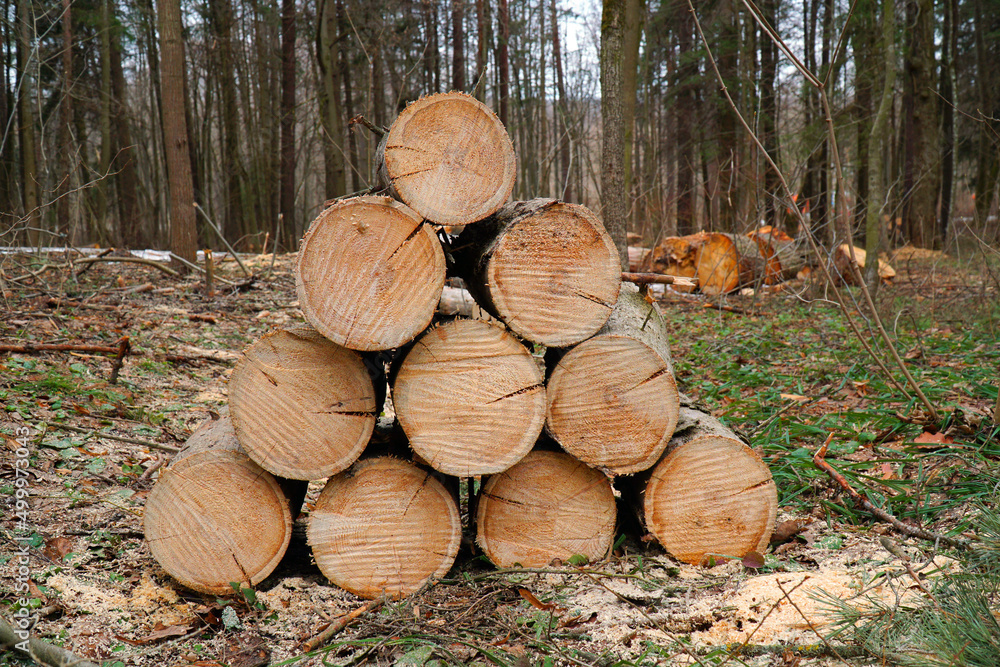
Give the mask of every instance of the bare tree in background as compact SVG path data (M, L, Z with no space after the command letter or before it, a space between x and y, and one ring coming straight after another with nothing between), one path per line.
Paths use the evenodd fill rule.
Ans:
M624 173L624 127L622 103L625 0L604 0L601 27L601 49L600 53L602 130L601 209L604 224L618 248L623 268L628 269L627 238L627 210Z

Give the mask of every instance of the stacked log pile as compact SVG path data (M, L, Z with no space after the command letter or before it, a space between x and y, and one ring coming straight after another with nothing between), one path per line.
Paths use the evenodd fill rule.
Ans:
M711 296L730 293L742 288L778 285L791 280L808 277L817 261L803 239L794 239L779 230L766 225L744 235L703 232L685 236L665 238L653 248L629 246L629 258L632 269L692 278L701 292ZM854 274L850 267L851 257L849 245L841 244L824 260L836 280L847 285L855 284ZM885 282L896 276L893 268L879 259L879 276ZM855 258L862 270L865 263L865 250L854 247ZM675 288L679 291L690 291L695 288Z
M695 565L764 549L774 523L777 491L761 458L716 420L682 402L674 377L666 321L635 285L623 283L619 255L601 221L584 206L543 199L505 204L513 185L513 148L501 124L483 104L459 92L428 97L407 107L382 140L379 165L387 195L344 198L320 213L302 240L295 277L300 305L309 326L272 332L246 348L229 381L229 415L192 435L190 450L163 472L146 506L145 529L152 551L165 570L188 588L211 593L225 592L233 581L252 586L271 573L285 549L304 484L311 480L327 480L309 516L308 540L319 568L330 581L362 597L405 596L452 568L461 542L460 478L472 489L466 526L485 555L498 566L541 566L579 556L598 561L610 551L617 524L617 495L629 500L647 528L675 557ZM475 301L473 307L444 288L446 267L462 279ZM375 425L390 395L395 420L390 437ZM446 224L465 227L456 239L437 234Z

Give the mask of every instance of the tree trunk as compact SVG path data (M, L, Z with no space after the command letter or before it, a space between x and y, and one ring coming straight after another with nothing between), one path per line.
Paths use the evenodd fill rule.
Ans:
M781 163L779 153L779 135L778 128L780 103L776 86L777 80L778 47L774 40L761 28L759 37L760 49L760 138L763 147L777 165ZM763 218L768 225L776 226L780 224L780 200L784 195L781 189L779 175L767 165L764 165L764 185ZM779 0L763 0L761 7L763 17L773 29L778 30L778 14Z
M308 537L318 568L331 582L360 597L373 599L383 595L398 599L417 591L430 579L443 577L453 566L461 540L461 522L457 505L451 493L431 474L408 462L390 457L379 457L360 461L348 471L329 479L310 515Z
M466 477L496 473L511 467L531 449L543 427L545 415L545 388L542 375L531 355L515 337L500 327L476 320L454 320L432 328L419 338L404 358L394 379L392 395L397 416L414 452L436 470L453 476Z
M274 331L247 348L235 368L229 386L229 403L233 421L240 442L249 457L273 474L300 480L320 479L347 469L361 454L370 439L380 408L377 390L360 355L330 342L311 329L301 328Z
M443 225L466 225L486 218L500 209L513 191L516 168L514 150L506 130L489 108L471 96L460 92L449 92L425 97L409 105L401 112L384 138L376 156L379 182L394 196L429 221Z
M74 158L75 148L72 136L73 114L73 85L75 80L73 52L74 40L72 0L62 0L62 27L61 62L62 70L60 110L58 135L59 155L59 185L57 189L57 229L65 234L71 245L77 246L82 244L83 232L75 190L77 185L76 181L77 165ZM7 92L5 87L0 93L6 98ZM0 121L4 120L0 114Z
M770 472L759 456L718 420L705 413L685 405L681 410L681 422L663 457L648 474L636 479L630 496L634 497L634 490L641 490L644 524L666 550L680 561L695 565L706 565L716 559L741 558L751 551L764 553L776 523L777 491Z
M242 188L243 163L240 154L240 118L236 95L237 91L237 82L234 69L233 39L232 35L233 15L231 0L210 0L210 14L213 33L218 43L219 85L222 101L222 164L225 176L222 229L226 238L234 239L241 235L244 220Z
M622 101L623 97L623 55L625 0L604 0L602 18L600 63L602 131L601 166L601 215L605 226L618 250L622 270L627 269L627 221L628 205L626 198L624 175L624 122Z
M115 155L112 164L112 170L116 172L116 186L119 211L117 237L124 247L135 249L149 248L155 233L155 225L144 216L140 216L137 171L138 151L132 139L131 120L126 100L126 84L122 63L122 28L117 18L112 26L110 49L111 63L111 88L112 140ZM113 0L110 3L112 17L117 17L117 7Z
M554 125L559 144L559 167L556 171L558 198L567 201L573 201L573 194L571 186L570 134L569 111L564 76L556 0L551 0L553 53L553 61L556 73L556 80L558 96L558 108Z
M563 562L582 554L590 563L604 559L612 546L616 524L617 509L610 482L604 475L563 452L533 451L510 469L489 478L485 483L478 498L476 523L477 542L488 559L498 567L547 567L556 559Z
M338 19L334 0L321 0L317 31L316 56L321 76L319 88L319 102L323 132L323 146L325 181L325 199L332 199L347 194L344 134L344 115L340 104L341 72L337 62Z
M942 243L946 243L949 229L954 191L955 163L955 62L957 55L958 0L945 0L943 4L944 19L941 52L940 81L941 147L941 179L940 208L938 222L938 235Z
M847 244L840 244L833 253L833 266L835 270L831 272L834 278L846 284L851 285L858 284L851 266L851 253ZM895 270L885 261L878 259L870 265L876 267L877 275L880 281L889 281L896 276ZM863 275L868 264L866 260L868 256L865 250L855 247L854 255Z
M975 218L977 223L985 227L988 223L1000 171L1000 157L996 138L1000 130L1000 85L995 65L996 40L991 37L997 29L995 14L984 0L974 0L975 20L975 37L977 100L981 113L977 141L978 145L975 182Z
M20 130L22 200L24 213L21 223L27 230L26 239L32 245L36 245L40 240L41 220L38 163L38 141L36 131L36 120L34 110L34 87L33 78L29 71L34 61L32 46L34 17L28 0L19 0L17 6L18 39L17 44L18 78L17 85L19 109L18 119Z
M158 16L160 36L161 72L161 99L171 101L162 107L162 120L168 176L170 207L171 248L175 254L189 262L195 262L198 242L194 204L194 193L184 99L185 91L184 55L182 37L180 0L158 0ZM188 271L186 266L176 261L176 268L180 271Z
M499 118L501 123L505 128L509 126L508 110L509 106L509 65L508 48L510 37L510 24L508 4L508 0L498 0L498 21L500 32L497 44L496 65L498 72L498 78Z
M696 120L698 116L697 83L699 79L698 60L700 49L696 49L694 39L694 22L692 13L683 8L676 14L676 29L680 62L676 70L675 86L677 90L678 100L674 110L678 137L676 180L677 215L676 230L678 235L686 236L695 233L695 197L697 190L697 140Z
M547 346L562 347L575 344L594 334L603 326L615 304L620 286L621 265L615 246L599 220L586 208L549 199L537 199L527 202L516 202L505 207L490 219L466 228L458 240L455 254L456 270L462 275L470 291L484 308L522 337Z
M624 188L627 197L631 197L633 189L632 177L633 173L632 164L635 140L635 111L637 98L639 50L646 10L646 0L625 0L623 34L622 67L622 114L624 134L623 139L623 151Z
M145 537L154 558L179 583L196 591L217 595L232 594L231 581L252 587L261 582L275 569L288 547L292 532L292 524L305 492L305 484L278 480L247 457L239 444L228 416L204 424L191 435L184 448L161 475L146 501L143 520Z
M284 222L286 238L298 238L301 229L296 225L295 208L295 172L296 162L295 139L296 69L295 49L296 37L296 0L282 0L281 39L281 93L280 116L280 205L279 212Z
M464 92L466 88L465 34L464 29L465 0L452 0L452 27L453 63L452 72L453 76L452 89L456 91Z
M296 285L300 306L307 321L322 334L339 345L358 350L381 350L394 348L409 342L429 324L441 294L445 276L445 256L432 228L406 206L384 196L364 196L339 201L321 213L302 240L296 271Z
M111 107L112 94L111 87L111 31L110 0L100 0L100 19L99 23L100 45L100 89L99 122L101 140L97 180L95 189L96 201L96 223L103 234L108 228L108 192L111 180L112 138Z
M888 200L887 173L885 162L886 147L891 143L890 117L892 110L896 78L895 55L895 0L883 0L882 4L880 60L885 64L883 86L875 119L872 125L872 133L868 146L868 200L866 210L866 253L877 257L881 248L883 234L882 219L891 211ZM876 266L873 262L866 272L866 284L873 295L877 293L878 281Z
M552 366L547 386L547 430L567 452L609 476L639 472L646 469L658 460L676 428L679 402L668 346L668 328L664 320L632 284L623 285L615 309L605 325L597 334L572 348Z

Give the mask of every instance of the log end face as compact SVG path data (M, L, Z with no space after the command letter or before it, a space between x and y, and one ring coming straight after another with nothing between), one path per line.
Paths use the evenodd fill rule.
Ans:
M698 436L674 449L656 465L647 484L644 496L644 515L647 528L672 556L686 563L704 565L715 559L741 558L750 551L764 551L774 529L777 505L777 490L768 468L750 448L737 440L720 436Z
M500 209L512 193L516 173L515 156L512 143L503 125L490 109L470 95L458 91L427 96L407 106L393 124L387 136L384 151L385 177L400 199L425 218L441 225L466 225L485 219Z
M361 460L348 471L331 478L322 492L310 517L308 536L318 567L331 582L361 597L372 599L384 595L399 598L414 592L430 579L443 577L455 562L461 538L461 525L457 505L448 490L433 476L408 462L387 457Z
M648 345L628 336L600 335L579 344L563 356L552 372L548 381L546 421L548 431L566 451L588 464L611 475L630 474L647 469L659 459L677 426L680 402L679 393L668 363Z
M566 560L575 555L584 555L591 562L603 559L611 548L617 516L615 501L609 480L604 475L566 454L559 452L533 451L512 468L489 479L484 486L479 499L477 514L478 542L489 559L498 567L546 567L555 559Z
M434 231L410 208L388 197L364 196L339 201L323 211L303 238L296 267L296 287L300 305L306 320L324 336L344 347L365 351L392 349L410 341L430 323L441 294L445 278L445 257Z
M276 480L245 456L234 451L204 451L182 458L163 473L147 499L144 515L144 534L153 556L166 572L184 586L203 593L223 594L232 593L230 581L254 587L275 569L288 546L291 537L292 519L287 500Z
M358 353L338 346L310 329L302 329L272 332L248 347L234 369L229 384L230 411L237 437L248 456L268 471L279 476L297 480L320 479L344 470L360 456L372 434L377 416L374 385Z

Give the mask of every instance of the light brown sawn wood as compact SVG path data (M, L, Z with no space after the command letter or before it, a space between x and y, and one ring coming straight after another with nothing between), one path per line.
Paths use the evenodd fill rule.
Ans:
M506 330L483 321L459 319L434 326L417 340L402 362L394 380L392 395L397 416L414 452L436 470L460 477L492 474L509 468L531 449L542 429L545 413L545 390L543 377L534 360L522 344Z
M652 304L648 303L633 285L627 284L622 287L616 308L603 328L593 337L572 348L552 367L547 386L547 430L566 451L610 476L633 473L647 469L659 459L677 426L679 395L673 374L669 349L667 325Z
M847 244L840 244L833 253L833 263L836 270L834 273L837 278L845 284L850 285L856 284L855 276L850 267L851 258L850 249ZM879 258L878 271L879 278L884 282L890 281L895 277L896 273L893 267L883 260ZM866 252L863 248L854 247L854 254L862 274L866 263Z
M268 576L280 561L288 546L292 531L293 515L279 481L247 457L241 450L228 416L206 423L194 432L168 468L163 471L146 501L144 515L144 533L154 558L179 583L196 591L213 594L232 593L231 581L253 586Z
M752 239L739 235L716 233L708 233L706 241L699 248L696 263L696 274L699 287L704 294L715 295L729 293L743 286L751 285L758 281L763 281L766 274L768 249L766 245L761 247Z
M379 409L372 380L359 354L335 344L306 327L271 332L245 349L229 380L229 406L236 432L247 455L272 473L294 479L319 479L344 470L361 455L372 433Z
M585 207L550 199L536 199L507 205L492 218L466 228L457 240L455 256L457 268L476 300L489 312L523 338L552 347L566 347L590 337L603 325L614 306L621 280L621 271L617 248L599 219Z
M701 232L696 234L680 237L666 237L652 250L648 262L651 271L680 277L695 278L697 270L697 259L698 251L707 239L707 233ZM673 288L682 292L692 292L696 287L678 287Z
M671 441L666 454L648 474L643 495L643 516L646 527L672 556L686 563L701 565L726 557L740 558L752 551L763 553L774 529L777 504L777 491L769 470L758 455L718 420L699 410L681 407L682 426Z
M514 149L505 128L493 111L471 96L460 92L447 92L428 96L411 103L400 113L383 139L377 153L377 172L380 182L389 192L428 220L441 225L465 225L479 221L495 213L508 199L513 189L516 172Z
M442 291L445 277L445 261L443 251L433 229L417 213L391 198L382 196L361 196L336 202L318 216L302 240L296 268L296 285L300 306L307 321L327 338L344 347L367 351L391 349L409 342L430 323Z
M750 237L757 243L762 255L766 258L765 283L771 285L796 278L800 271L809 266L811 250L802 243L773 233L757 233Z
M310 515L308 538L318 567L331 582L358 596L371 599L381 596L401 597L416 591L430 579L443 577L453 565L460 544L461 524L457 505L451 493L430 473L406 461L389 457L359 460L350 470L333 477L327 483Z
M616 504L609 480L602 474L564 452L533 451L513 467L488 479L479 495L477 513L477 541L487 557L498 567L510 567L516 564L526 567L545 567L555 559L564 561L575 555L582 555L592 562L605 557L611 547L617 518Z

